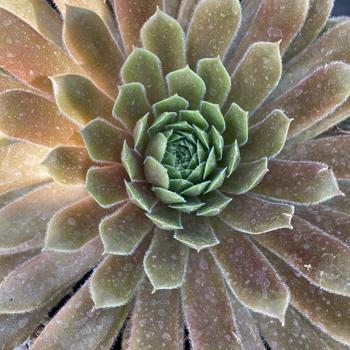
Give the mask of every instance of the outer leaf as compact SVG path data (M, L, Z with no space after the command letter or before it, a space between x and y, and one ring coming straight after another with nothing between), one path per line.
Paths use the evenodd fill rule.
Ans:
M55 213L62 208L84 197L86 193L83 187L77 186L63 186L53 183L42 186L14 201L0 210L0 223L1 227L0 244L0 248L13 248L38 236L43 237L47 227L48 222Z
M181 0L181 3L179 7L178 15L177 19L183 28L186 33L196 7L200 0Z
M255 237L257 241L283 259L291 266L297 270L313 283L330 292L347 296L350 296L350 288L348 284L350 276L350 271L349 264L345 263L350 259L350 248L339 241L327 235L319 229L294 215L292 222L293 230L279 230L274 233L272 237L266 234Z
M91 283L91 295L95 305L98 308L106 308L123 306L127 304L133 296L138 285L143 277L143 265L142 267L143 256L148 246L149 240L145 240L137 249L133 255L127 256L117 256L109 255L93 273Z
M98 227L100 220L110 212L102 207L92 198L88 197L70 206L65 208L53 216L48 225L45 244L45 249L49 250L65 252L70 252L79 250L83 245L94 238L99 235Z
M65 45L74 59L85 72L101 90L105 92L109 97L114 98L117 94L119 72L124 60L123 56L112 36L102 19L94 12L88 9L80 7L66 6L66 9L63 34Z
M151 17L148 20L142 28L141 35L143 47L157 55L161 61L164 74L167 74L172 71L183 68L186 62L184 42L184 34L181 27L177 21L163 12L158 8L155 14Z
M135 306L131 320L131 324L130 337L128 347L129 350L149 349L158 349L177 350L183 347L182 327L183 323L181 319L180 296L178 290L168 291L163 290L152 293L151 287L146 280L140 287L137 296ZM147 320L146 324L143 320Z
M182 295L183 309L186 323L189 330L192 346L196 349L228 349L237 350L241 348L238 342L230 303L225 285L221 275L212 257L205 251L199 253L191 252L189 258L189 263L185 282L182 291Z
M57 182L63 185L79 185L85 184L86 174L92 163L85 148L81 147L77 147L59 146L48 153L42 163L42 164L47 170L49 175Z
M187 47L189 63L191 67L195 67L198 61L203 58L223 56L233 38L240 21L241 11L239 1L235 0L202 0L195 10L188 32L187 43Z
M247 144L241 148L240 153L243 162L250 162L258 160L265 157L269 158L273 158L280 153L284 146L287 136L290 124L293 121L287 117L282 111L276 110L261 122L249 128L249 138Z
M48 350L65 349L73 348L78 349L94 350L95 348L107 349L111 347L128 314L130 307L129 305L116 309L95 310L89 291L90 279L68 302L48 324L32 346L33 350L39 350L44 348ZM99 332L91 332L92 329L99 329Z
M131 203L127 203L127 204L118 209L118 211L106 218L102 220L99 227L101 238L103 242L106 254L127 255L132 254L152 227L151 222L145 216L143 210Z
M64 51L45 39L33 28L28 24L19 18L0 8L0 22L4 24L1 31L0 38L0 66L15 76L20 80L46 93L52 92L49 76L65 73L74 73L79 72L79 68L65 55ZM25 53L22 47L26 47ZM11 6L12 1L7 6Z
M62 116L56 108L55 104L44 98L26 91L16 90L11 90L0 95L0 130L5 134L11 137L22 139L30 142L49 147L54 147L62 144L77 145L82 144L77 132L77 126L66 118Z
M324 205L329 206L344 213L349 214L350 214L350 181L346 179L343 180L339 179L337 180L340 189L345 195L346 196L341 196L335 197L325 202L324 201Z
M332 171L326 166L320 163L274 160L269 162L269 171L257 187L255 187L254 192L273 198L296 203L307 204L316 204L341 194L338 187L336 179Z
M183 229L175 231L174 238L179 241L188 246L199 251L206 248L219 244L219 242L216 236L212 227L205 218L197 217L192 217L187 215L183 215L182 219Z
M283 204L271 203L251 196L241 195L242 196L235 197L224 212L219 215L220 219L232 228L244 233L255 234L259 234L272 231L281 228L291 228L291 219L294 212L294 207Z
M101 257L102 249L101 244L96 239L90 243L86 245L77 253L73 253L68 255L64 253L44 252L28 262L22 265L7 276L6 280L0 284L0 309L2 313L21 313L31 311L44 305L68 286L73 284L92 268L94 267Z
M280 42L271 43L269 42L258 42L250 46L232 76L232 86L227 101L228 106L234 102L246 111L254 111L266 98L277 85L282 75L282 62L279 49Z
M111 114L113 105L111 100L91 83L87 78L77 75L65 74L67 75L59 75L51 77L56 103L62 113L80 124L85 124L98 117L111 121L113 121Z
M185 272L188 250L184 245L173 239L172 235L168 232L157 229L156 228L151 245L144 258L144 264L145 272L153 286L153 292L160 289L172 289L180 287L182 285Z
M127 176L125 171L121 165L112 166L103 168L90 168L87 174L86 185L87 190L92 197L103 207L109 207L117 204L124 201L128 198L123 181Z
M119 0L114 0L115 6L115 11L118 21L119 27L121 31L125 49L129 55L132 51L134 46L139 46L140 42L140 32L143 25L146 22L148 18L152 16L156 10L157 6L161 5L161 0L143 0L139 1Z
M253 310L279 319L283 325L286 310L289 302L289 296L288 289L260 251L246 238L238 232L231 229L220 221L216 219L211 221L217 235L221 243L217 246L210 249L214 258L224 275L229 287L241 303Z
M161 64L158 57L146 49L135 48L131 54L129 55L122 68L121 73L122 78L125 83L140 82L146 89L148 98L151 104L153 104L165 98L166 93L161 68Z

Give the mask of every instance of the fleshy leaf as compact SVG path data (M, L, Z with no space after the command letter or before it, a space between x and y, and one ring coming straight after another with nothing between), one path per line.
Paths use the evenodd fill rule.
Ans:
M211 179L211 182L206 190L205 194L206 193L208 193L221 187L225 179L227 171L227 168L222 169L218 168L216 171L216 172Z
M245 144L248 139L248 112L244 111L236 104L232 104L225 116L226 129L223 135L226 144L229 143L233 143L236 139L240 146Z
M255 234L259 234L272 231L281 228L291 228L291 221L294 211L294 207L285 204L271 203L260 199L245 195L232 198L234 199L223 212L219 215L220 219L232 228L244 233Z
M169 73L166 78L167 83L169 92L169 95L177 94L185 99L189 102L189 107L191 110L195 110L199 109L201 100L204 98L206 91L206 87L204 81L194 72L188 67Z
M153 206L157 203L157 199L152 192L149 184L145 182L125 182L125 184L128 196L130 200L131 201L138 206L148 212L150 212Z
M65 17L63 34L65 45L71 55L88 76L92 79L95 84L111 98L115 98L118 90L119 76L119 72L124 61L124 58L113 37L100 16L96 13L86 8L70 6L66 5Z
M163 134L165 133L157 133L157 134L153 136L150 140L146 149L145 156L149 156L153 158L159 162L161 162L163 158L166 151L167 145L167 137Z
M230 145L226 146L223 151L223 159L222 164L227 168L226 177L230 177L234 171L238 168L240 161L240 154L238 144L236 139L235 142Z
M245 193L249 191L257 185L262 179L268 171L267 166L268 163L266 157L257 161L250 163L241 163L237 169L230 177L226 179L222 187L222 191L232 194L239 195Z
M191 199L193 200L187 200L186 203L182 203L178 204L170 205L170 207L175 209L179 211L185 213L189 213L187 214L194 212L200 208L205 205L205 204L195 199Z
M46 235L45 248L47 250L66 252L78 251L83 245L94 238L99 235L98 226L100 220L110 212L102 207L92 198L88 197L70 206L65 208L53 216L49 223Z
M182 218L183 229L177 230L175 232L174 238L179 241L188 246L199 251L206 248L219 244L219 242L215 234L213 229L209 223L206 218L197 217L193 217L188 215L183 215Z
M164 81L163 80L160 61L156 55L145 49L135 48L131 54L128 57L121 70L121 75L124 83L140 82L145 87L149 101L153 104L164 98L166 94Z
M165 75L172 71L183 68L186 62L183 30L177 21L163 12L158 8L155 14L151 17L148 20L142 28L141 32L141 36L143 47L158 56L162 64L162 68Z
M152 189L158 199L164 203L169 204L177 204L186 202L186 200L181 196L175 192L161 188L157 187L156 187Z
M102 118L111 121L113 120L111 114L113 107L113 101L93 85L91 81L84 77L79 75L65 74L67 75L57 75L50 78L53 84L53 90L57 106L62 113L78 123L84 125L96 118Z
M166 112L177 112L185 110L188 108L189 104L184 98L176 94L174 95L154 104L152 107L156 118L158 117L162 114Z
M289 302L289 296L288 289L260 251L245 237L238 232L233 230L215 218L211 223L221 243L217 246L210 249L216 262L225 276L226 281L233 293L241 303L253 310L279 319L283 325L285 313Z
M204 130L208 128L209 125L205 119L200 113L199 111L187 110L181 110L179 113L179 120L188 122L189 123L193 125L195 125L199 128Z
M187 42L188 59L191 67L195 67L198 61L203 58L223 56L232 40L239 25L241 14L240 4L238 0L202 0L196 8L188 31Z
M42 163L42 164L47 170L49 175L57 182L63 185L72 185L85 184L86 174L92 163L85 148L79 147L59 146L48 153Z
M124 139L131 143L131 136L125 131L112 125L102 119L99 118L92 121L84 127L81 131L82 136L86 145L90 158L96 161L117 162L121 162L121 154L124 142Z
M198 184L196 184L188 188L180 193L182 196L195 197L196 197L206 192L207 189L210 184L210 181L206 181Z
M122 123L126 125L129 130L133 130L137 122L146 114L150 111L150 105L147 98L146 94L146 90L142 84L135 82L137 83L133 83L125 84L120 87L118 96L115 103L113 110L113 114L116 119L122 121Z
M181 0L180 6L179 7L177 19L178 21L181 25L185 32L187 32L190 21L192 17L197 4L199 3L199 0Z
M182 285L184 276L188 251L188 248L179 242L173 239L172 235L169 232L156 229L154 233L153 239L149 249L146 254L144 260L144 268L147 276L152 284L154 291L161 289L172 289L180 287Z
M201 104L200 109L202 116L206 119L209 124L209 125L213 126L221 133L225 132L226 127L225 120L221 112L220 107L219 105L210 103L206 101L202 101Z
M115 166L106 167L102 168L90 168L87 174L86 185L87 190L92 197L103 207L109 207L117 204L124 201L128 198L125 188L124 181L127 175L124 169L120 164Z
M254 44L250 47L232 76L232 86L227 101L229 105L234 102L243 109L250 112L254 111L266 98L276 86L281 78L282 70L282 62L279 49L279 42L272 43L268 42L259 42Z
M149 239L145 239L142 243L136 250L133 255L125 256L121 256L109 255L99 266L94 272L91 279L91 295L96 308L102 308L119 307L127 304L133 296L139 283L140 283L143 277L143 257L149 243Z
M265 157L270 158L274 158L283 149L287 136L290 124L292 120L287 117L282 111L276 110L260 123L256 124L249 128L249 138L247 143L240 150L242 162L250 162L258 160Z
M154 185L165 189L169 188L169 177L166 168L158 161L152 157L149 156L145 159L144 164L144 169L146 178L148 182Z
M217 58L204 58L199 61L197 67L197 73L203 80L206 86L206 93L204 99L206 101L223 106L227 98L231 88L231 79L222 62L220 58L216 57Z
M134 140L134 149L141 155L142 155L144 151L149 138L147 131L149 116L149 114L147 114L137 121L133 134Z
M44 98L26 91L16 90L11 90L0 94L0 130L5 134L11 137L25 140L37 144L49 147L55 147L63 144L70 145L81 145L81 140L77 132L78 128L77 125L70 121L58 112L55 104Z
M181 216L179 212L175 210L170 208L162 203L157 203L152 209L150 213L146 213L146 216L158 227L162 230L169 230L182 229Z
M229 198L224 195L218 191L217 191L209 193L203 196L201 196L201 200L206 204L200 208L197 212L198 217L199 216L215 216L221 213L227 206L232 200L232 198Z
M83 186L64 186L54 183L50 184L38 187L37 189L12 202L0 210L0 222L1 226L0 243L0 248L13 248L31 240L37 236L42 237L44 236L48 223L51 218L57 211L87 195Z
M121 160L124 167L124 168L128 174L129 178L133 181L140 180L140 181L144 180L143 166L141 157L133 150L129 147L126 141L124 141L124 143L121 156Z
M182 297L184 316L189 332L192 346L196 349L240 349L239 343L227 290L222 276L213 259L207 251L197 253L190 251L188 267L184 285L182 291L183 297Z
M336 179L333 173L326 165L314 162L273 160L269 162L269 171L260 183L254 188L254 192L277 199L282 199L289 202L305 204L309 205L318 203L341 194L338 187Z
M99 228L101 237L106 253L117 255L128 255L132 254L144 238L150 231L153 225L145 215L143 210L132 203L127 203L127 204L118 209L115 213L101 221Z

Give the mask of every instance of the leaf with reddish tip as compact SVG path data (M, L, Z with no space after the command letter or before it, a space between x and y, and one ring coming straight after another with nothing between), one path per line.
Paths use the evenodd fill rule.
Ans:
M94 267L101 257L102 250L102 246L98 240L94 240L83 247L79 252L70 254L51 252L45 252L39 255L28 262L22 265L8 275L5 281L0 284L0 311L3 313L21 313L34 310L44 305L69 285L73 284L92 268Z
M80 346L85 350L93 350L98 348L109 349L112 345L116 337L121 329L130 309L130 304L116 309L95 309L89 290L90 279L84 286L70 299L48 324L40 335L31 346L33 350L40 350L45 348L47 350L68 349L73 347L78 350ZM98 329L100 331L90 331Z
M279 48L280 43L258 42L250 46L232 76L232 86L226 102L228 106L234 102L243 109L250 112L254 111L268 96L277 85L282 75L282 61Z
M275 231L272 235L266 234L255 237L256 240L275 254L283 259L291 266L297 270L313 283L330 292L347 296L350 296L350 288L349 284L350 274L350 267L347 262L350 258L350 248L345 245L304 220L294 216L292 222L293 230L281 230Z
M1 227L0 242L0 248L13 248L32 239L36 236L45 233L48 223L51 218L57 211L87 195L85 189L80 186L62 186L55 183L51 183L40 187L18 199L12 202L0 210L0 223Z
M130 202L120 208L112 215L103 219L100 223L99 229L106 253L117 255L128 255L132 254L152 228L152 224L148 218L146 218L144 211L132 203Z
M232 228L244 233L255 234L259 234L275 230L281 228L291 228L291 221L294 211L294 207L284 204L271 203L257 198L245 195L234 197L224 212L219 215L220 219Z
M294 161L273 160L268 163L269 167L269 171L258 185L254 188L254 192L269 197L277 199L282 199L289 202L309 205L316 204L341 194L335 177L332 171L324 164L314 162Z
M236 350L240 349L235 328L233 315L226 287L222 276L213 259L207 251L198 253L190 252L187 272L185 282L182 289L182 297L184 317L190 334L191 343L194 349L232 349Z
M91 283L91 295L96 308L102 308L119 307L125 305L130 301L134 294L138 285L141 281L144 275L143 268L143 257L148 246L150 240L146 238L137 249L133 255L125 256L119 256L109 255L93 273Z
M52 89L49 77L55 75L65 73L78 73L80 70L66 55L60 48L48 41L43 37L33 28L28 24L19 18L3 9L0 9L0 21L3 25L0 35L0 66L20 80L46 93L51 93ZM47 17L43 17L42 20L47 20Z
M131 326L128 347L129 350L149 349L158 349L177 350L183 348L183 338L182 329L183 325L182 318L180 300L180 293L176 290L167 291L163 290L153 293L150 284L145 280L140 287L136 298L135 307L132 314L130 325Z
M191 21L187 37L187 51L189 63L191 67L196 67L197 62L203 58L210 58L218 56L223 56L232 40L239 25L241 14L240 4L238 0L201 0L196 8Z
M226 282L240 302L251 309L258 312L279 319L283 325L286 310L289 302L289 296L288 289L263 255L252 242L238 232L230 228L215 218L211 223L221 243L217 246L210 249L216 262L225 276Z
M145 272L153 287L154 291L162 289L172 289L180 287L182 285L185 272L188 250L188 248L173 238L170 232L162 231L158 229L155 229L153 239L149 249L146 254L144 260L144 266Z
M66 9L63 34L65 45L73 58L82 69L92 80L95 84L111 98L115 98L118 90L119 77L119 73L124 60L123 56L112 36L102 19L94 12L88 9L80 7L66 6Z
M55 147L63 144L70 145L81 145L81 139L78 133L78 126L60 114L55 104L44 98L26 91L16 90L11 90L0 94L0 130L5 134L11 137L24 140L48 147Z
M101 207L93 198L88 197L70 206L66 207L52 217L48 225L44 249L53 251L64 252L72 252L77 251L86 243L100 234L98 229L100 220L105 216L106 216L111 212Z
M59 146L48 153L47 155L41 164L47 169L49 175L57 182L63 185L81 185L85 184L86 176L88 170L92 164L86 149L82 147Z
M54 94L57 105L60 111L77 123L84 125L96 118L102 118L113 122L112 113L113 104L112 100L101 91L93 85L91 81L84 77L79 75L65 74L67 75L58 75L51 78L53 85Z

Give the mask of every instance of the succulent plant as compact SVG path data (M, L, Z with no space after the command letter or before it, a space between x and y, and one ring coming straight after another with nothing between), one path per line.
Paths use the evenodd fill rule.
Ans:
M349 156L350 136L343 130L334 133L333 127L350 116L350 19L329 17L334 0L209 0L56 0L56 11L45 0L0 0L0 161L0 349L7 350L23 344L33 350L109 349L119 341L125 349L261 350L268 346L272 349L347 349L350 344L350 160Z

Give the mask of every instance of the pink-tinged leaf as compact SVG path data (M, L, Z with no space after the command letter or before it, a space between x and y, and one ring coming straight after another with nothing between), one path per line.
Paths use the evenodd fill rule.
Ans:
M215 230L217 236L220 241L219 245L210 249L216 262L221 270L228 285L233 293L242 304L257 312L279 319L283 325L286 310L289 302L289 294L287 288L266 259L253 243L241 234L218 220L214 220L212 224Z
M78 202L66 207L54 215L48 224L44 249L61 252L73 252L78 250L85 244L99 235L99 224L101 219L111 213L111 210L107 210L103 208L91 197L87 197Z
M338 186L337 181L332 171L324 164L314 162L300 161L273 160L268 163L269 171L260 183L255 187L253 191L258 194L280 200L288 201L288 202L308 205L313 204L317 204L331 198L342 194Z
M122 36L125 48L128 54L132 51L134 46L140 46L140 32L143 25L147 20L149 18L156 12L157 6L162 7L162 0L114 0L115 4L115 10L119 26Z
M255 234L259 234L275 230L281 228L291 228L291 219L294 212L294 207L286 204L271 203L255 197L244 195L234 196L232 201L224 211L224 212L219 215L220 219L232 228L244 233Z
M47 2L34 0L18 0L14 1L0 0L0 7L10 12L31 26L47 39L58 46L63 48L62 37L62 28L63 24L62 20L54 10L50 6Z
M64 116L60 114L55 104L44 98L26 91L16 90L11 90L0 95L0 130L5 134L11 137L24 140L48 147L54 147L62 144L71 145L81 145L82 141L78 132L78 127Z
M42 147L37 145L14 143L0 148L0 161L2 165L0 171L0 192L4 192L40 183L49 180L50 178L45 169L40 164L48 152L48 149Z
M302 315L308 319L315 325L320 328L322 332L327 334L343 344L350 345L350 298L343 296L329 293L315 286L302 277L281 260L269 256L269 259L283 279L287 281L290 291L291 299L291 303Z
M239 0L201 0L195 10L188 30L187 39L187 54L189 63L192 68L196 67L198 61L203 58L210 58L219 56L223 57L227 49L233 38L240 21L241 11Z
M178 15L177 20L181 25L186 33L196 7L200 1L201 0L181 0L181 3L179 7Z
M0 224L1 228L0 239L0 249L13 248L34 238L38 235L42 236L45 232L49 221L54 214L62 208L80 199L87 194L84 188L79 186L63 186L53 183L40 187L11 203L0 210Z
M103 349L107 350L111 347L120 330L121 329L130 309L129 305L116 309L95 309L89 291L90 279L68 302L49 323L31 347L34 350L81 349L88 350Z
M79 68L72 62L60 48L48 41L29 25L17 17L3 9L0 9L0 21L2 25L0 33L0 66L21 80L34 87L46 93L51 93L51 83L48 76L64 73L75 73L79 72Z
M176 19L177 17L177 16L181 2L184 2L181 0L163 0L163 3L164 11L171 16Z
M303 27L298 34L295 39L290 46L285 56L286 61L290 59L302 51L316 38L326 25L327 20L331 13L335 0L310 0L310 5L307 17Z
M66 11L63 34L66 47L73 58L82 69L92 80L95 84L110 97L114 99L117 94L119 81L119 72L124 60L123 56L121 52L108 29L101 18L94 12L87 9L69 6L66 6Z
M350 215L346 214L331 207L328 207L324 205L316 205L318 206L304 207L297 207L296 212L297 216L307 221L313 225L319 228L328 234L338 239L348 246L350 247Z
M229 349L236 350L241 349L238 341L228 294L225 284L220 272L213 259L207 251L203 251L199 253L191 251L189 255L189 262L185 282L182 289L182 299L185 321L190 334L191 344L194 350L211 349L219 349L224 350Z
M246 29L246 34L240 43L236 48L233 55L228 60L228 69L232 72L249 47L255 42L261 41L270 42L276 42L281 41L280 45L281 53L284 53L296 35L303 25L308 12L309 3L308 0L296 0L292 2L288 0L262 0L260 7L256 9L256 14L250 19L250 24Z
M276 86L281 78L282 70L282 61L279 48L280 42L257 42L250 46L239 64L232 75L232 82L231 89L226 104L227 109L233 101L243 109L250 112L254 111L267 97Z
M94 303L97 308L103 308L118 307L127 304L131 299L144 276L143 267L143 258L150 241L150 236L142 242L133 255L125 256L121 256L109 255L93 273L91 283L91 293Z
M338 182L339 187L341 191L345 196L338 196L331 199L323 203L323 205L330 206L330 207L349 215L350 215L350 180L346 179L342 180L343 179L339 179Z
M350 136L339 136L337 137L327 137L314 140L304 143L296 143L285 149L279 157L283 159L302 161L312 161L325 163L332 169L336 177L341 178L350 178L350 156L349 152L350 146Z
M347 296L350 296L350 266L348 262L350 261L350 248L306 221L294 216L292 222L293 230L282 229L270 234L264 234L253 238L275 254L280 257L297 270L313 283L330 292Z
M180 294L178 290L173 290L167 291L163 290L152 293L152 287L146 279L139 289L136 299L135 305L130 323L131 328L128 348L129 350L150 349L178 350L183 349L183 339L180 329L184 325L180 323L181 315Z
M23 90L34 91L27 85L26 85L13 77L5 74L1 74L1 70L0 72L0 93L1 93L7 90L11 90L16 89Z
M68 254L64 253L48 252L44 252L28 262L22 265L8 275L4 282L0 283L0 311L3 313L21 313L34 310L44 305L68 286L73 284L87 272L97 264L101 257L102 251L102 245L99 240L94 240L86 245L77 253Z
M265 107L261 108L257 113L253 115L251 121L255 123L265 118L265 116L275 109L281 109L288 117L294 119L289 130L288 138L297 138L299 134L324 118L347 100L350 93L350 66L341 62L336 62L320 68L315 72L306 78L293 88L272 102L268 103Z

